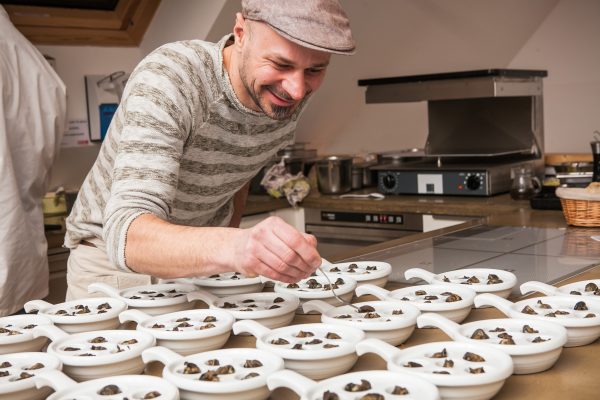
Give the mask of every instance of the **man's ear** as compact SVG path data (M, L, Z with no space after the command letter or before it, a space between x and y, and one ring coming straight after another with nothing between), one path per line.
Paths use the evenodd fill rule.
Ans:
M236 17L235 24L233 30L234 38L236 48L239 52L248 38L248 21L243 17L241 13L237 12Z

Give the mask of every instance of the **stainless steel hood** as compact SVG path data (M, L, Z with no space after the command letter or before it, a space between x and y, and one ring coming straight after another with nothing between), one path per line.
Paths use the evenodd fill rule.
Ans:
M383 78L359 80L358 85L367 87L366 94L366 103L415 102L419 101L442 100L494 97L514 97L542 95L542 78L547 76L547 71L536 70L488 69L482 70Z

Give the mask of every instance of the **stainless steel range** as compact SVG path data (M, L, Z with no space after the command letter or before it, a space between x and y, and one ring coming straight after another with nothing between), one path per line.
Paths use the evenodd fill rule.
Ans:
M423 153L412 153L397 161L370 168L378 171L378 191L389 194L419 194L487 196L509 191L511 179L510 172L512 167L528 163L539 176L543 174L543 107L542 78L548 75L546 71L492 69L486 70L363 80L358 85L367 86L366 97L367 103L427 101L429 130Z

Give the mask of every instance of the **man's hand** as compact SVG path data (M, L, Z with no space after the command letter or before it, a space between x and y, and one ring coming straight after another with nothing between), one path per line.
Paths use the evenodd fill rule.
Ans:
M230 243L233 248L233 254L226 257L233 257L230 261L236 270L246 275L261 275L279 281L290 283L296 282L311 275L321 264L321 258L316 249L317 242L315 237L298 231L278 217L270 217L251 228L242 230L238 236Z

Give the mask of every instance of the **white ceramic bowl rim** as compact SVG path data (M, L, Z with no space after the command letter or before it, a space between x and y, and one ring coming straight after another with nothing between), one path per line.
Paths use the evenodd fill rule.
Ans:
M585 286L590 283L595 283L600 289L600 279L595 279L589 280L580 281L565 285L560 287L556 287L560 294L569 295L571 291L577 291L583 294L581 296L591 297L591 298L600 300L600 296L593 295L593 292L585 292Z
M462 340L469 342L481 343L492 346L498 349L502 350L511 355L521 355L536 354L550 351L563 346L567 340L567 336L564 328L560 325L545 321L507 318L501 318L497 319L490 319L471 322L460 325L458 331ZM502 332L489 332L488 329L495 329L498 327L506 329L506 333L510 334L515 342L515 345L505 345L499 344L499 339L492 342L493 334L497 335ZM485 330L490 339L471 339L471 336L475 330L480 328ZM522 329L526 325L540 332L537 333L523 333ZM545 339L551 339L544 342L536 343L530 341L539 336Z
M301 287L299 289L289 288L287 287L288 283L276 282L274 288L275 292L292 294L302 299L321 299L332 298L334 297L331 290L327 290L323 288L315 289L308 289L305 282L310 279L314 279L322 285L329 284L327 278L321 275L316 276L312 276L296 283ZM344 285L338 285L338 289L334 289L336 294L340 296L353 292L357 285L356 280L346 276L340 278L344 280ZM334 283L336 279L330 278L332 283Z
M444 277L450 278L450 283L454 283L471 288L477 292L495 292L509 289L515 286L517 282L516 276L512 273L501 269L481 268L465 268L463 269L453 270L435 275L433 283L438 283L440 284L449 283L444 281ZM495 284L480 283L478 284L462 284L462 277L466 276L470 277L475 276L482 282L486 282L489 274L495 274L504 282Z
M261 276L252 277L248 277L241 274L237 274L238 279L230 279L236 273L232 272L225 272L227 273L215 274L219 276L212 277L208 276L200 277L187 278L188 281L198 286L211 287L233 287L251 285L262 283Z
M343 356L355 352L356 344L364 339L365 335L363 331L357 328L338 324L312 323L300 324L282 327L271 330L256 338L256 344L257 348L269 351L280 356L285 359L296 360L320 360L333 358ZM294 344L299 343L304 344L315 339L322 340L317 349L310 349L296 350L291 348ZM279 338L283 338L290 342L289 345L280 345L270 344L271 340L275 340ZM337 333L343 339L326 339L325 336L328 332ZM300 338L295 336L301 331L308 332L312 332L315 336ZM338 347L332 348L322 348L327 343L338 345Z
M123 300L111 297L99 297L97 298L86 298L60 303L44 308L39 309L38 315L42 315L48 318L57 324L76 324L103 321L118 317L116 316L127 308L127 304ZM76 314L75 306L78 305L88 306L91 312L84 314ZM111 308L107 309L105 313L98 313L97 306L108 302ZM60 310L66 310L70 315L57 315L56 312Z
M152 307L158 307L184 303L188 301L186 294L195 290L197 287L191 284L177 283L164 283L162 284L157 284L140 286L119 290L119 298L126 302L131 307L139 308ZM172 290L176 290L178 294L182 293L182 295L175 297L153 298L130 299L130 297L145 291L149 292L151 291L163 293ZM142 293L141 296L145 296Z
M178 387L191 392L216 393L232 393L250 390L265 386L267 377L272 373L283 368L284 364L283 360L275 354L263 350L251 348L229 348L204 352L177 359L167 363L163 371L163 376ZM221 366L229 365L235 366L235 380L229 379L217 382L198 380L201 374L209 370L214 370ZM182 371L184 367L184 362L190 362L195 364L201 369L200 373L187 376L177 371ZM248 368L243 367L246 360L257 360L262 363L262 367ZM219 366L206 366L206 360L219 359ZM240 378L252 372L260 373L258 377L242 380ZM229 377L226 375L218 375L222 377Z
M106 386L112 384L117 385L122 392L118 398L141 399L143 395L153 391L157 391L161 394L160 399L175 399L179 398L177 388L173 384L162 378L149 375L122 375L96 379L78 383L74 386L59 390L48 398L48 400L70 400L75 398L80 399L100 399L104 398L111 399L115 399L115 396L102 396L98 395L99 391Z
M152 334L156 339L177 340L187 340L207 338L222 334L231 330L231 326L235 321L234 315L226 311L218 309L193 309L165 314L158 316L150 316L138 323L137 329ZM206 329L195 329L194 327L184 328L178 332L171 329L183 321L177 322L175 321L182 318L190 318L188 322L196 327L208 324L202 320L209 316L214 316L217 320L209 323L216 325L212 328ZM152 328L154 324L165 325L165 328Z
M353 400L368 393L378 393L383 395L387 398L401 399L407 397L399 395L397 396L391 395L389 390L396 386L400 386L406 388L409 392L409 399L431 400L439 398L437 388L432 384L423 379L416 378L414 375L395 371L381 370L367 370L365 371L352 372L326 379L318 382L308 390L308 396L302 397L311 400L321 400L325 391L335 392L342 400ZM371 388L367 391L357 392L349 392L343 389L349 383L361 384L361 379L365 379L371 384Z
M9 362L12 367L4 368L0 368L1 371L8 371L11 375L0 378L0 395L5 395L35 387L34 379L29 378L18 380L10 380L24 372L34 376L42 372L53 369L61 370L62 365L58 358L51 354L40 352L22 352L16 353L0 355L0 363ZM37 363L41 363L45 367L33 370L27 370L24 368L28 368Z
M487 384L504 380L513 373L513 362L509 355L493 347L480 343L443 341L423 344L406 348L393 355L391 361L388 365L388 369L410 373L422 377L438 386L474 386ZM453 368L447 368L448 371L460 371L460 373L442 374L434 374L433 371L445 370L442 366L446 359L452 359L455 363ZM474 353L483 357L486 362L470 362L462 359L466 352ZM432 354L443 351L441 350L446 349L448 356L444 358L430 358ZM477 368L484 367L485 373L479 374L468 373L467 368ZM422 363L423 367L417 368L403 367L410 361Z
M568 327L587 327L600 325L600 301L593 299L583 299L579 296L553 296L535 297L522 300L512 304L510 310L510 318L531 319L546 321L559 324ZM544 315L558 309L565 311L568 310L570 314L566 315L558 315L555 317L548 317ZM585 302L588 310L579 311L574 309L575 304L581 301ZM539 313L539 315L533 315L521 312L525 306L529 306ZM537 304L538 300L551 306L551 309L540 309ZM585 318L583 317L589 313L593 313L596 317Z
M363 314L357 312L353 307L348 305L332 308L326 311L322 316L322 322L327 323L345 325L361 329L365 331L384 331L404 328L415 325L417 317L420 315L420 310L415 306L407 302L401 304L395 301L367 301L353 304L358 307L367 305L375 308L375 312L383 317L374 319L364 318ZM354 316L350 319L340 318L336 318L336 316L345 314ZM397 315L392 315L393 310L400 310L404 313ZM353 317L359 315L363 317ZM390 321L385 320L390 319Z
M411 286L394 290L390 292L388 296L390 300L394 300L416 305L421 311L441 311L454 310L472 306L476 292L468 287L461 286L454 284L442 284L421 285ZM448 292L454 293L460 296L462 300L453 302L437 301L433 301L430 303L425 303L424 296L420 296L416 299L412 298L416 296L414 293L419 290L423 290L427 292L426 296L433 295L440 297L441 293ZM411 299L409 300L400 300L404 297Z
M349 277L359 282L382 278L391 274L392 268L390 264L386 262L376 261L352 261L354 262L349 262L329 264L322 265L323 272L333 275L339 275L345 277ZM357 264L356 273L351 273L347 271L350 264ZM376 266L376 270L367 271L366 266ZM332 272L331 269L336 267L342 271L337 272Z
M295 312L299 305L299 301L298 297L290 293L270 292L261 292L257 293L239 294L216 298L209 306L212 309L223 310L228 312L233 315L236 319L254 319L271 318L286 314L291 312ZM244 308L253 303L242 303L242 301L251 299L263 304L267 302L281 306L275 309L267 309L259 307L255 310L247 311L239 311ZM226 308L222 307L226 302L236 304L238 308ZM277 297L283 298L284 302L272 303Z
M48 352L57 356L65 365L76 366L94 366L110 364L131 359L140 356L144 349L154 346L155 342L154 336L146 332L135 330L99 330L97 331L83 332L69 335L52 342L48 347ZM105 350L98 350L103 352L96 356L80 356L77 354L87 353L91 351L91 345L96 345L108 348ZM90 343L89 341L97 337L103 337L108 341L104 343ZM109 347L116 347L117 344L126 351L111 353ZM130 345L120 345L120 343L131 339L136 339L137 343ZM71 352L62 350L64 347L71 347L80 348L81 350Z
M8 335L5 333L0 333L0 345L4 345L17 343L34 340L34 338L31 329L23 329L30 325L52 325L52 321L48 318L44 316L35 314L22 314L18 315L8 316L0 318L0 328L3 328L15 331L16 330L22 333L21 334L13 335Z

